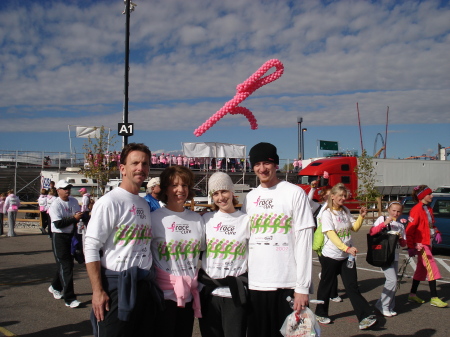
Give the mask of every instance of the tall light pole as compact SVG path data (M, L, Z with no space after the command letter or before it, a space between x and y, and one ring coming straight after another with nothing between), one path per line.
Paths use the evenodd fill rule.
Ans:
M298 117L297 119L298 127L298 159L303 159L302 157L302 153L301 136L301 126L303 119L302 117Z
M307 128L303 128L301 131L303 132L301 132L302 144L302 160L305 158L303 158L304 156L304 132L308 131L307 130Z
M129 100L128 96L129 84L129 47L130 25L130 14L136 6L131 0L124 0L125 5L125 9L122 14L126 14L126 25L125 29L126 33L125 38L125 63L124 86L124 93L123 118L123 124L128 132L123 132L123 147L128 144L128 140L129 134L132 134L132 130L127 129L130 127L128 123L128 106ZM120 127L119 129L119 135L121 132Z

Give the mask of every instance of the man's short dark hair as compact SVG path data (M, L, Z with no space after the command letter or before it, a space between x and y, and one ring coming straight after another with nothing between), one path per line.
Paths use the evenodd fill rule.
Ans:
M141 143L129 143L123 148L120 157L120 164L125 165L127 157L131 151L139 151L143 152L147 154L150 159L151 155L151 151L150 150L145 144Z

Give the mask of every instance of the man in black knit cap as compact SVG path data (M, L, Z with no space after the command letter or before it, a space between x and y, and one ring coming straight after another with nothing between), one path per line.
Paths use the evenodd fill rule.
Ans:
M249 243L249 260L248 264L249 278L249 291L252 304L252 310L249 318L248 331L248 337L282 336L279 331L285 319L292 311L290 305L286 299L289 296L294 299L293 309L299 311L305 308L309 302L309 294L312 287L311 279L312 267L312 242L314 222L308 199L304 191L298 186L278 179L276 172L279 161L276 147L269 143L259 143L252 147L249 154L251 166L260 180L260 185L248 194L242 208L250 217L251 235Z

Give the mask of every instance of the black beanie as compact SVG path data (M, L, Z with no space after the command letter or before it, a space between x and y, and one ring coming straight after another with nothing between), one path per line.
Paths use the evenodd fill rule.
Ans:
M256 163L264 161L272 162L278 165L279 163L279 158L277 154L277 149L274 145L265 142L261 142L253 146L250 150L249 155L252 169Z

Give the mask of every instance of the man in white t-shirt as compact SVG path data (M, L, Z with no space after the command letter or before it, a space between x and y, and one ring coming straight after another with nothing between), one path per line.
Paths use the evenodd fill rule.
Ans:
M71 247L74 228L82 216L78 202L76 199L70 196L72 185L64 180L60 180L55 186L58 196L51 205L49 212L51 223L52 240L53 250L57 266L56 274L48 290L53 295L55 299L60 299L64 297L65 305L71 308L79 307L80 303L76 298L74 291L73 276L74 259L71 253Z
M152 336L152 328L156 310L157 297L153 291L157 291L154 285L154 272L151 268L153 260L150 248L152 233L150 210L146 201L138 195L141 185L147 178L149 173L151 152L144 144L130 143L123 148L120 158L120 171L123 178L121 185L99 199L95 204L92 211L89 225L87 229L85 243L85 253L86 265L93 291L91 319L95 336Z
M311 286L312 258L312 244L313 230L315 226L310 206L305 192L299 187L288 182L279 180L276 174L276 170L279 160L276 147L269 143L260 143L251 148L249 155L251 166L260 181L260 185L246 196L242 209L250 217L250 225L249 258L248 262L249 290L252 308L248 324L248 337L265 337L281 335L279 331L285 319L292 311L286 297L294 298L293 309L299 311L308 306Z

